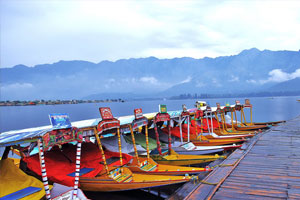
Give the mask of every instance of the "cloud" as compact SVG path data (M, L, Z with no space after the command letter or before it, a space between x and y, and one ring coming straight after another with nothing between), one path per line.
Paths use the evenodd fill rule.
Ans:
M150 76L144 76L146 77L141 77L140 80L141 82L148 83L154 85L155 85L159 84L158 80L154 77Z
M252 79L248 80L245 81L248 83L257 84L258 82L256 80Z
M221 84L220 84L218 80L215 78L212 79L212 83L213 83L215 87L220 87L223 85Z
M184 80L182 81L178 84L187 83L191 82L192 78L193 77L189 76Z
M281 70L283 69L275 69L269 72L269 78L266 80L260 80L260 83L263 84L270 82L282 82L290 80L295 78L300 77L300 68L295 71L296 72L288 73Z
M14 83L12 84L1 86L1 90L4 91L19 90L32 89L34 86L30 83Z
M206 84L202 82L198 81L196 81L196 87L200 88L205 86Z
M72 0L56 1L28 0L6 0L0 1L1 37L1 67L11 67L20 63L31 66L41 63L51 63L61 60L86 60L98 63L102 60L117 60L123 58L155 56L159 58L169 58L186 56L200 58L207 56L212 57L235 54L245 49L256 47L260 49L269 49L274 50L283 49L298 50L300 45L300 1L217 1L199 1L195 0L185 1L144 1L130 0L118 1Z
M247 83L258 84L274 83L278 83L294 79L300 77L300 68L296 70L294 71L296 72L289 73L285 72L281 69L276 69L272 70L268 73L269 77L267 79L261 80L256 80L250 79L252 80L246 80Z
M1 84L0 91L0 99L3 100L12 100L29 99L36 98L35 91L36 89L33 84L29 83L12 83L14 84L2 85Z
M238 82L239 81L239 77L232 75L231 76L231 80L230 78L229 82Z

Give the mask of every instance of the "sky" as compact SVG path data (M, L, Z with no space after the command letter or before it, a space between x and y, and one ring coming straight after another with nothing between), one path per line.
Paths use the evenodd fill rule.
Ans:
M197 58L223 56L236 54L243 50L255 47L261 50L267 49L272 50L291 50L298 51L300 47L300 1L294 0L262 0L258 1L252 0L230 0L226 1L218 0L197 1L161 0L139 0L133 1L119 0L50 0L0 0L1 33L0 40L0 68L6 68L21 64L32 66L39 64L59 62L59 60L84 60L98 63L104 60L114 61L120 59L145 57L154 56L158 58L190 57ZM281 74L286 80L288 75ZM281 73L275 70L275 74Z

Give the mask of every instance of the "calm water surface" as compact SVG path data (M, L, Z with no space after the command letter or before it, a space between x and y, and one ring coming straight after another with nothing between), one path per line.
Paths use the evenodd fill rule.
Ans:
M142 108L144 113L154 112L158 111L158 104L166 104L168 110L180 110L182 104L186 104L190 108L194 107L196 99L191 100L172 100L140 101L131 101L122 103L118 102L112 103L96 103L61 105L51 105L29 106L4 106L0 107L0 132L47 125L51 124L47 114L54 113L67 113L70 115L71 121L75 121L95 118L99 118L100 115L98 109L100 107L111 107L114 116L132 115L135 108ZM294 96L292 97L272 97L250 98L251 102L253 105L253 121L260 122L267 121L288 120L300 115L300 102L296 101L300 96ZM227 102L234 105L235 99L228 98L226 99L206 99L205 101L209 102L211 106L215 106L218 101L222 106ZM238 99L243 103L245 99ZM249 118L249 115L245 115Z

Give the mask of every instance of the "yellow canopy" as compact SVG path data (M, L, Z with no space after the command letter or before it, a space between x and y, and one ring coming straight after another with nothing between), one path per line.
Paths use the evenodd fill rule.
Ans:
M21 199L24 200L41 199L45 194L45 189L44 191L43 183L37 179L33 177L28 175L21 170L14 164L14 160L9 158L5 159L0 161L0 197L2 197L10 194L22 189L29 187L29 186L42 188L39 192L34 193L23 198Z

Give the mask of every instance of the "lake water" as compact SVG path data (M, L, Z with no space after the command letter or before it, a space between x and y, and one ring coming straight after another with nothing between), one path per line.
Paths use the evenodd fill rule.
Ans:
M22 106L4 106L0 107L0 132L8 131L40 126L51 124L47 114L54 113L67 113L70 115L71 121L75 121L96 118L100 116L98 108L101 107L111 107L114 116L119 116L132 115L135 108L142 108L144 113L157 112L159 104L166 104L168 110L180 110L182 104L186 104L188 108L193 108L195 103L196 99L191 99L187 100L166 100L144 101L130 101L122 103L121 102L109 103L91 103L81 104L59 105ZM290 97L271 97L249 98L253 106L253 121L258 122L284 120L288 120L300 115L300 104L297 100L300 96L294 96ZM206 99L205 101L210 103L211 106L215 106L218 101L222 106L227 102L234 105L235 99L227 98L225 99ZM241 104L245 100L240 98ZM248 114L246 112L246 117L250 119Z

